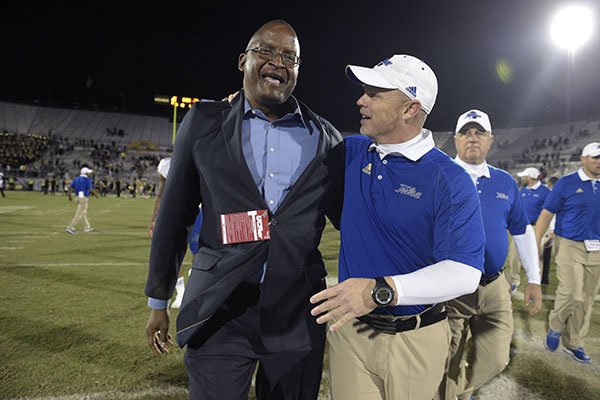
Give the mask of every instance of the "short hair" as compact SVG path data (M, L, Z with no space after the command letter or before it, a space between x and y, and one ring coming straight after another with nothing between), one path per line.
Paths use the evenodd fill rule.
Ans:
M265 23L256 30L251 37L246 47L247 48L249 48L255 37L258 34L269 27L273 25L283 25L290 29L293 32L294 36L298 37L298 36L295 30L287 21L280 19L274 19L276 20L272 20Z

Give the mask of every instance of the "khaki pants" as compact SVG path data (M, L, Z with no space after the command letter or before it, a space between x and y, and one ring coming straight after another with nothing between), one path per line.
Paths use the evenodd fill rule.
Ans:
M594 299L600 288L600 252L587 252L583 243L556 236L555 242L558 284L553 311L549 315L549 325L551 329L562 332L562 341L564 346L573 349L584 346L583 339L588 333Z
M472 392L478 389L499 373L508 365L510 345L514 328L511 299L507 279L501 276L486 286L479 286L474 293L462 296L447 303L448 319L452 335L446 375L440 386L437 398L446 400L463 399L468 399ZM471 338L467 341L469 333ZM468 348L468 354L464 353Z
M510 240L507 259L508 259L508 270L505 274L507 280L510 285L514 284L518 287L521 281L520 271L521 267L521 261L518 254L514 240L513 240L511 236Z
M82 197L84 198L75 197L78 204L76 213L68 227L70 229L75 229L75 227L79 222L82 218L84 221L84 229L90 229L91 226L87 218L88 197Z
M446 319L426 327L394 334L378 333L367 325L355 320L346 324L336 332L328 332L327 337L329 346L330 382L332 400L430 400L434 395L443 375L449 346L450 332Z

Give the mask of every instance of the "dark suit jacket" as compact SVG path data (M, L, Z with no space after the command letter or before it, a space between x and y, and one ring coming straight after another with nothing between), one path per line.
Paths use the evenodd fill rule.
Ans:
M309 297L325 288L326 271L318 247L325 224L325 213L337 225L341 208L342 189L338 188L343 177L343 143L341 135L330 123L299 102L303 117L313 121L320 130L320 138L316 156L291 188L275 213L270 215L271 240L267 241L222 245L220 215L268 208L246 164L241 143L241 133L244 99L242 91L234 102L196 103L185 117L179 129L152 241L149 273L145 293L150 297L161 299L171 298L186 247L187 226L192 225L198 212L198 204L202 202L203 222L198 253L194 258L182 305L177 320L177 340L182 348L199 331L238 285L245 280L255 280L264 264L268 262L259 300L260 328L264 345L271 351L289 351L324 338L324 327L317 325L310 313Z

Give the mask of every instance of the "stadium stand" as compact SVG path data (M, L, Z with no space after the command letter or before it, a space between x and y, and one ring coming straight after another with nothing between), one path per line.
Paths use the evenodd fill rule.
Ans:
M0 102L0 129L19 134L28 134L35 133L39 134L56 135L65 138L89 139L99 143L113 141L120 144L127 144L134 139L142 140L154 143L159 147L168 148L171 143L172 123L165 118L150 116L96 111L53 108ZM117 134L111 134L115 129Z
M86 165L95 170L95 181L114 187L117 180L125 188L134 182L147 188L157 183L156 166L160 158L170 153L172 136L172 123L165 117L110 112L47 107L6 102L0 102L0 169L5 175L19 181L22 188L31 188L30 180L35 179L36 189L47 176L68 180L76 176L81 166ZM543 170L544 176L561 175L571 171L577 167L582 147L591 141L600 141L600 115L586 120L542 126L494 129L495 142L488 156L489 162L512 173L532 165ZM436 146L454 157L455 151L452 131L433 132ZM344 135L354 134L345 131Z

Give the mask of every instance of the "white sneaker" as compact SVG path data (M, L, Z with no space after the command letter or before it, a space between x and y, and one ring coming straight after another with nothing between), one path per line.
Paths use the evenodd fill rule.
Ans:
M179 309L181 306L183 295L179 295L179 292L175 299L171 304L171 308L174 309Z
M86 228L85 227L84 232L91 232L95 230L91 227L90 228Z
M76 230L71 228L66 228L65 231L70 234L77 234Z

